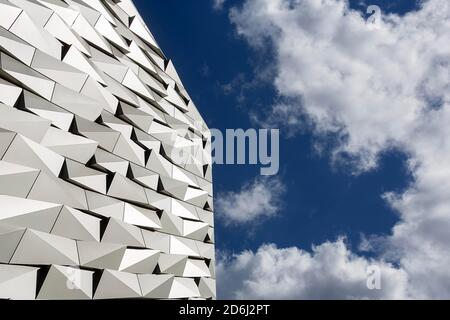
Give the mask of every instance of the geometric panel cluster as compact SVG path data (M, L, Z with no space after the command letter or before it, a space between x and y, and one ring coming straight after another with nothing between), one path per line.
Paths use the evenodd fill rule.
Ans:
M131 0L0 0L0 299L92 299L142 298L157 299L215 299L213 195L212 183L211 138L209 130L184 87L171 60L167 59L133 4Z

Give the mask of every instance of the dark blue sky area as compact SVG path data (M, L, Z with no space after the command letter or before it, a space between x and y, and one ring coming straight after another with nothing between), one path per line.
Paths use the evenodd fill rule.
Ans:
M258 248L262 243L275 242L279 247L294 246L310 249L311 244L319 244L327 240L334 240L341 235L347 235L350 243L355 249L362 234L387 234L398 219L396 213L391 210L381 198L382 193L389 191L402 191L410 181L404 164L405 156L395 153L386 154L377 170L357 177L349 175L344 168L333 169L330 165L328 155L318 156L312 150L313 137L307 131L293 138L287 138L287 133L281 129L280 164L280 175L288 189L283 198L284 206L279 216L256 226L229 227L216 220L216 244L218 249L234 251ZM223 12L212 11L212 0L183 1L179 0L134 0L137 6L166 55L173 60L183 82L209 126L213 128L250 128L254 126L249 120L248 111L270 107L276 96L269 84L248 85L255 76L253 71L254 61L263 62L266 57L260 56L249 48L243 40L236 38L233 27L229 22L226 9L234 5L239 5L242 1L227 1ZM239 190L242 184L252 179L259 174L259 166L240 166L222 165L214 167L214 185L216 194L225 191ZM403 13L416 8L415 1L371 1L370 4L378 4L384 11ZM354 8L365 10L366 6L360 5L360 1L351 1ZM234 83L235 90L225 91L223 85Z

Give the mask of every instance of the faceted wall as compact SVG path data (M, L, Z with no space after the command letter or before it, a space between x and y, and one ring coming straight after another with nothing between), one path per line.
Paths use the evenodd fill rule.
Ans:
M183 86L171 61L167 59L130 0L0 0L0 298L17 299L199 298L214 298L215 292L210 136L208 129Z

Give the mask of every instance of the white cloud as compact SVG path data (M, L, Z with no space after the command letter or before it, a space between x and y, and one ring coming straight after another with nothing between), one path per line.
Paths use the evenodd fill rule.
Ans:
M285 188L279 178L275 177L258 177L249 183L244 184L238 192L224 192L216 196L215 209L216 215L222 219L226 223L233 224L242 223L246 223L254 221L259 221L263 218L271 217L277 214L281 206L280 196L284 193Z
M378 29L369 28L360 13L347 8L346 2L341 0L326 0L322 1L304 0L291 1L283 0L247 0L242 10L232 9L230 18L236 26L237 32L260 50L269 41L274 47L277 72L274 82L280 96L298 102L290 105L289 111L284 104L274 106L269 121L285 120L287 110L291 116L288 122L297 127L296 119L303 111L313 120L317 132L340 132L348 139L338 151L345 151L359 157L362 170L375 166L377 153L388 147L402 146L416 126L423 121L423 112L428 106L427 96L439 101L444 94L449 100L448 85L448 67L449 35L448 30L449 2L444 0L431 0L421 11L402 17L391 15L385 17L385 23Z
M215 10L219 10L217 11L223 10L223 7L226 0L213 0L213 9Z
M246 251L231 257L221 256L217 265L217 277L219 298L228 299L353 299L371 298L398 299L407 297L407 275L403 270L394 268L389 264L376 261L369 261L352 254L347 248L342 238L334 242L328 242L313 248L312 254L294 247L283 249L279 249L273 244L261 246L256 252ZM369 290L367 283L367 273L372 266L376 266L380 272L380 290L375 289Z
M265 48L273 49L273 63L277 68L273 83L278 92L280 102L267 112L266 122L276 125L283 123L289 125L294 133L304 123L303 116L312 124L318 138L331 133L341 137L333 155L335 160L345 153L353 158L356 172L375 168L381 152L394 148L405 152L409 158L408 166L415 180L404 194L386 194L385 199L400 213L400 222L392 229L392 234L383 241L382 257L393 258L408 278L407 288L408 296L415 298L450 298L450 152L450 12L450 2L446 0L430 0L423 2L421 8L404 16L385 15L379 29L369 28L361 14L349 8L345 0L246 0L243 7L233 9L229 15L238 33L259 51ZM254 263L242 264L237 258L235 264L245 266L244 278L252 283L252 275L259 270ZM309 263L321 265L323 269L311 267L311 278L317 272L327 272L327 265L315 256ZM252 296L257 295L256 286L244 285L238 292ZM285 251L263 248L261 255L277 255ZM241 257L250 257L256 261L260 253L245 253ZM346 291L345 280L341 291L353 293L350 280ZM400 281L399 286L403 286L403 281L394 276L391 281ZM343 264L343 268L352 268L351 264ZM301 292L295 292L294 296L301 296Z

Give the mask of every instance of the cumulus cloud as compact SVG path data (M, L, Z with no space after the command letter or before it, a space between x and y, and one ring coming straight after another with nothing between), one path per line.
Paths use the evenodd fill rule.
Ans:
M259 51L268 48L272 52L276 73L273 82L279 96L275 105L263 115L256 115L267 123L289 125L294 133L307 119L318 138L332 134L340 139L332 155L333 160L351 159L356 172L371 170L376 167L379 155L385 150L397 149L409 156L408 165L415 180L403 194L386 193L383 198L399 212L400 222L392 229L392 234L384 239L379 259L380 264L387 259L393 260L399 269L387 269L397 275L386 280L392 293L385 292L383 297L397 297L396 287L402 288L407 280L405 291L410 298L450 298L450 164L450 2L446 0L433 0L423 1L420 8L403 16L385 14L377 28L369 27L361 13L350 9L346 0L246 0L242 7L232 9L230 16L238 34ZM343 249L341 244L337 242L317 247L311 256L296 249L277 249L273 246L263 247L255 253L245 252L233 258L226 271L239 270L244 283L234 293L238 296L258 296L259 283L254 275L266 276L266 266L258 266L258 261L268 263L267 270L284 270L277 257L288 255L310 263L309 277L319 279L322 273L328 275L333 264L328 264L317 253L326 248L347 259L342 268L352 270L356 264L370 262ZM344 297L357 297L359 292L353 289L353 281L341 281L332 277L324 278L342 292ZM284 296L300 297L307 295L301 287ZM274 285L285 278L279 274L265 279ZM295 284L306 280L299 276L291 278ZM297 275L304 269L299 266ZM294 264L290 270L295 273Z
M448 79L448 62L449 38L448 27L449 3L444 0L429 0L420 11L401 17L394 15L384 16L384 22L375 29L367 25L365 20L359 12L349 9L346 0L326 0L322 1L304 0L291 1L283 0L248 0L241 9L233 9L230 16L238 33L259 50L270 43L274 51L277 68L274 84L281 97L291 99L288 111L285 103L275 105L270 114L270 122L284 121L288 112L291 117L288 122L297 127L296 119L304 112L312 120L318 133L331 132L343 135L344 142L338 150L357 156L363 169L368 169L376 165L376 157L383 148L401 146L422 119L430 98L441 103L448 99Z
M282 249L278 248L273 244L263 245L255 252L249 250L233 256L220 256L217 267L219 298L226 299L367 299L400 299L407 296L407 275L403 270L394 268L391 264L378 261L370 261L352 254L342 238L334 242L327 242L313 248L312 253L294 247ZM379 276L380 284L378 288L374 287L368 275L374 275L375 269ZM369 287L366 283L369 278Z
M251 222L256 220L259 221L263 218L273 217L278 213L282 205L280 199L285 189L285 187L278 177L257 177L252 181L244 184L238 192L228 192L220 193L216 196L215 209L216 215L226 223L233 224L241 224Z

